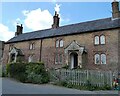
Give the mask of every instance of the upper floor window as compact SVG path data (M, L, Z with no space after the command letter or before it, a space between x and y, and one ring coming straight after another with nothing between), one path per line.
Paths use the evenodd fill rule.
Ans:
M98 45L99 43L99 36L95 36L95 45Z
M9 51L11 51L13 49L14 45L12 44L10 45L9 46Z
M59 47L59 40L56 40L56 47Z
M100 37L100 44L105 44L105 36L103 35L101 36Z
M29 48L30 50L35 49L35 43L30 43Z
M94 43L96 44L94 45L105 44L105 37L106 36L102 35L99 37L100 36L95 36L95 38L93 39L95 39Z
M63 40L60 40L60 47L63 47Z
M64 43L62 39L60 40L56 40L56 47L63 47L64 45Z

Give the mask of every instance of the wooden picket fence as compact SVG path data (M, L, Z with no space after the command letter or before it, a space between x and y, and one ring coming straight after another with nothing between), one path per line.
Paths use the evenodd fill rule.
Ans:
M106 85L106 84L112 87L112 83L113 79L112 72L110 71L105 71L89 70L72 70L60 69L58 70L51 70L50 72L51 82L55 82L54 83L62 81L67 81L65 82L70 83L74 85L80 85L84 86L84 85L88 84L88 81L91 85L101 87Z

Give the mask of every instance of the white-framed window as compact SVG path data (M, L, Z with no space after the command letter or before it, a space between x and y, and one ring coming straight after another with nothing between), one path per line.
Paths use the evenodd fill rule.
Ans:
M106 55L105 54L101 54L101 64L106 64Z
M58 58L59 58L58 54L56 54L55 59L55 64L58 64L59 60Z
M29 55L28 60L28 62L33 62L33 55Z
M63 47L64 45L64 44L63 40L60 40L60 47Z
M62 54L59 55L59 61L61 65L63 61L62 62L63 57L62 59Z
M55 64L62 64L63 62L63 54L56 54L55 57Z
M30 50L35 49L35 43L30 43L29 48Z
M95 58L94 56L95 60L95 64L100 64L100 55L99 54L95 54Z
M102 35L100 37L100 44L105 44L105 37L106 36Z
M32 49L32 43L29 45L29 49Z
M59 40L56 40L56 47L59 47Z
M100 44L99 43L99 36L95 36L94 40L95 38L94 43L96 45Z

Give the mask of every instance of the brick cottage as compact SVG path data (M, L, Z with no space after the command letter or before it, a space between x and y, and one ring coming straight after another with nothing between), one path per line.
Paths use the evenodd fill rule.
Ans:
M3 64L6 64L12 62L16 62L20 60L26 62L37 62L41 61L45 63L45 67L49 69L50 68L60 68L66 65L68 65L70 69L77 68L83 69L100 70L114 70L118 69L119 60L118 57L119 52L118 52L120 48L118 47L120 43L119 39L120 31L120 19L119 2L113 0L112 5L112 17L108 18L106 18L90 21L74 24L63 26L59 26L59 22L60 18L59 19L59 15L56 11L53 20L52 28L48 29L35 31L28 33L24 33L22 32L23 28L22 25L17 25L17 30L15 33L15 37L14 37L5 43L5 45L3 57Z

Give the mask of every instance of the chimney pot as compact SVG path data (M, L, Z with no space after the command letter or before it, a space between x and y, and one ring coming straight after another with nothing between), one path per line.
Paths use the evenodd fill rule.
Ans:
M22 34L23 28L21 23L21 27L20 25L17 25L17 29L15 33L15 36L17 36L21 34Z
M114 0L112 3L112 17L113 19L120 18L119 3L117 0Z
M59 14L57 14L57 11L55 11L55 15L53 17L53 21L52 28L55 28L59 27L59 21L60 17L59 19Z

